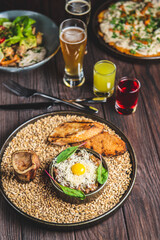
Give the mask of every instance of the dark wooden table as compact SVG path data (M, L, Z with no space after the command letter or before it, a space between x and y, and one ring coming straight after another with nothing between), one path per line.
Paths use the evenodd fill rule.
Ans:
M114 108L114 97L105 104L99 104L95 105L99 110L98 116L107 119L121 129L128 138L134 148L138 162L138 168L136 181L133 190L123 206L111 217L94 226L80 230L74 230L66 232L61 231L49 230L27 221L13 209L7 203L1 195L0 200L0 240L8 240L59 239L71 240L72 239L90 239L94 240L107 239L113 239L156 240L160 234L159 230L160 226L159 183L159 155L160 151L159 144L159 123L160 119L159 90L160 62L155 61L145 62L130 61L115 57L114 54L107 53L92 42L92 37L88 38L88 53L85 57L84 66L86 81L84 85L77 89L70 89L64 86L62 79L64 66L61 51L58 52L55 57L43 66L32 71L17 74L13 73L0 72L0 104L20 103L42 101L39 97L29 99L19 98L9 92L2 86L2 82L8 79L12 79L28 87L38 89L51 95L63 98L71 98L93 96L92 87L93 76L92 78L93 65L99 60L106 59L113 61L117 67L116 83L121 76L137 77L141 83L141 90L137 110L134 114L127 116L118 115ZM0 11L19 9L31 10L43 13L54 21L59 25L65 17L64 12L64 1L42 0L15 1L7 0L0 3ZM39 114L47 112L47 109L42 110L4 111L0 111L0 148L11 132L23 122ZM52 108L54 110L66 110L72 109L63 105ZM93 6L96 1L92 1L92 8Z

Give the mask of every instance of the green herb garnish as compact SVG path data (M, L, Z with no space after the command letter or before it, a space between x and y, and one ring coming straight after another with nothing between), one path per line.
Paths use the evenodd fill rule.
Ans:
M158 42L160 42L160 38L159 37L157 38Z
M45 171L52 180L60 187L65 194L71 196L79 198L82 200L84 200L86 198L85 194L81 191L80 190L72 189L68 187L63 186L56 181L46 170Z
M117 25L116 23L113 29L116 30L118 30L123 31L124 29L124 28L123 24L119 23Z
M97 179L98 183L103 184L105 183L108 178L108 171L102 166L102 161L98 168L97 171ZM102 158L100 154L101 162L102 160Z
M126 23L126 17L121 17L119 21L119 23L124 24Z
M109 22L112 24L116 24L116 17L112 17L114 18Z
M129 31L125 30L127 31L122 31L122 35L123 34L125 38L131 37L131 31Z
M40 53L42 50L42 48L38 48L40 49L33 49L32 51L36 53Z
M69 188L70 187L61 186L63 185L58 184L65 194L71 196L79 198L82 200L84 200L86 197L84 193L82 191Z
M140 40L145 41L149 43L153 42L152 41L152 39L150 38L140 38Z
M74 153L75 153L78 148L85 144L84 142L83 144L82 144L78 146L76 146L70 147L61 152L57 157L57 159L56 163L58 163L62 162L66 160Z
M136 51L132 49L130 51L131 54L136 54Z
M113 10L117 9L116 8L116 4L113 4L109 7Z
M118 36L114 31L112 37L113 38L117 38Z
M56 163L59 163L67 159L77 150L78 146L73 146L75 147L70 147L61 152L57 157L57 159Z

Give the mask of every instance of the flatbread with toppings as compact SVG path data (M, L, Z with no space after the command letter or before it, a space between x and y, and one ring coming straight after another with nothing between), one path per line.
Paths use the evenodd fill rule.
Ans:
M154 3L153 1L143 0L145 1L119 1L109 6L109 8L100 12L98 16L99 28L99 36L103 37L104 41L121 52L127 54L142 57L147 57L160 56L160 1Z

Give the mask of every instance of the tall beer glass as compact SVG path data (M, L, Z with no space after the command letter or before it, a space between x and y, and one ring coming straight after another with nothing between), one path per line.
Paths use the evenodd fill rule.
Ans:
M83 61L87 40L87 31L86 26L83 21L82 21L78 19L68 19L64 21L63 21L60 26L60 43L63 56L65 63L65 71L64 75L63 80L66 86L71 87L78 87L82 85L84 83L85 79L83 69Z
M76 18L81 20L87 25L88 25L90 17L91 9L91 0L66 0L65 9L66 13L68 18Z

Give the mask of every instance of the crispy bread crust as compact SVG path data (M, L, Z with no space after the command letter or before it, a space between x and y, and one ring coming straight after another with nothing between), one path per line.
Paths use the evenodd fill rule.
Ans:
M125 142L121 139L115 135L112 135L107 132L103 132L85 141L86 143L84 146L87 148L92 149L102 155L109 156L114 156L123 154L127 150Z
M56 128L54 130L49 136L48 139L48 141L56 145L61 145L59 146L65 145L69 143L76 143L85 141L87 139L91 138L96 135L102 132L104 128L102 124L95 122L66 122L62 124L61 124Z

